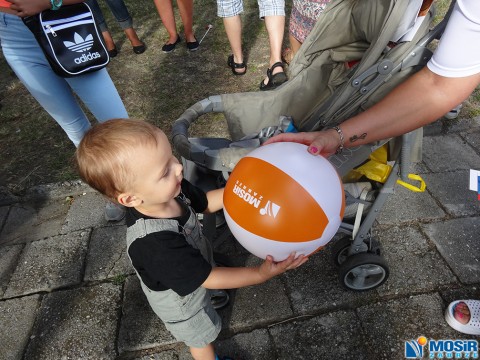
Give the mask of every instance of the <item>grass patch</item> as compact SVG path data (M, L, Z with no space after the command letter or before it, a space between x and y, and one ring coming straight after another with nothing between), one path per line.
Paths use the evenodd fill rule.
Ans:
M126 280L128 276L125 274L120 274L111 279L111 282L116 285L122 285Z

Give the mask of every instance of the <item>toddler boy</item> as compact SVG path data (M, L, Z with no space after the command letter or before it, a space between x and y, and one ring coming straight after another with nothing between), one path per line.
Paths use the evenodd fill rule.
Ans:
M152 308L175 338L189 346L192 355L195 360L217 360L213 344L221 329L221 320L210 300L209 289L222 289L237 288L261 283L290 269L294 269L307 261L306 257L293 254L284 261L275 264L270 256L259 267L215 267L211 245L203 235L196 216L197 212L212 213L223 208L223 189L212 190L206 193L185 180L182 175L182 166L173 154L166 135L158 128L144 121L128 119L114 119L94 126L83 138L76 152L76 157L80 175L87 183L110 199L126 207L127 239L127 253L140 281L143 290Z

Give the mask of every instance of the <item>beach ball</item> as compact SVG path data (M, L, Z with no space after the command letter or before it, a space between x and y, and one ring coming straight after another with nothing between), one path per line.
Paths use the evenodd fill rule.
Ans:
M310 255L328 243L336 233L341 223L345 205L343 185L335 168L325 157L308 154L306 145L290 142L280 142L262 146L249 153L239 161L228 178L223 195L225 219L233 235L243 247L256 256L265 259L267 255L273 256L275 262L286 259L290 253L294 251L298 254Z

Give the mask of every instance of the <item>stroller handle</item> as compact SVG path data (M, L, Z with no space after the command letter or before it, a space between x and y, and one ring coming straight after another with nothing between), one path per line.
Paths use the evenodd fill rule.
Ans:
M215 95L202 100L196 103L187 109L174 123L172 127L172 139L173 145L181 157L195 162L198 164L217 167L218 155L218 151L207 146L203 146L201 142L192 142L189 138L189 127L201 116L210 112L223 112L224 108L223 107L222 100L220 95Z

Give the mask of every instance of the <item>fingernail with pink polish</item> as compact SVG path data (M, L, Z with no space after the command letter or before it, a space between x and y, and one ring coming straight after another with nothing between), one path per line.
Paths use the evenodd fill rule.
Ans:
M318 148L314 146L310 147L310 152L314 154L316 154L318 152Z

